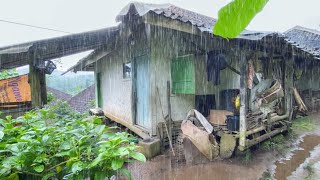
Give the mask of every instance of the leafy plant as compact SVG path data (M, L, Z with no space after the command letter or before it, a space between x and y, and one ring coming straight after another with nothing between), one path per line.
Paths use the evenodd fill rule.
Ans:
M18 76L20 74L15 70L17 69L12 69L8 70L4 70L0 72L0 80L5 79L12 77Z
M50 92L47 93L47 97L48 103L49 103L53 102L55 98L54 94Z
M267 4L268 0L233 0L233 1L225 6L219 10L218 15L218 19L214 26L213 33L216 35L221 36L225 38L235 38L244 30L254 17L255 15L261 11L266 4Z
M130 173L123 167L124 163L130 162L134 159L141 161L146 161L145 156L136 151L139 147L129 141L133 136L125 132L119 133L113 133L109 132L109 128L102 124L100 118L82 115L71 111L65 103L59 101L58 105L28 112L23 116L13 119L9 116L4 119L0 119L0 178L9 179L17 178L28 179L32 177L36 179L45 179L56 178L61 179L68 174L68 179L83 179L86 177L110 177L119 171L130 177Z
M250 149L246 150L245 152L241 157L241 161L246 164L248 164L252 159L252 154L250 150Z
M263 142L261 146L262 149L266 151L275 150L281 152L284 150L285 146L285 137L281 134L279 135L278 135L269 140Z

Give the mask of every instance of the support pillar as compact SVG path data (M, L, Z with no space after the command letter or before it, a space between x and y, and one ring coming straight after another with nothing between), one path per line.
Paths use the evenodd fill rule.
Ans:
M247 65L246 55L244 52L240 52L240 118L240 126L239 131L240 135L239 140L239 149L241 150L245 149L246 143L246 131L247 129L246 116L247 106L246 108L247 92L247 69L248 63Z
M38 70L40 69L36 68L37 62L35 62L33 57L31 57L29 61L29 75L28 79L30 86L31 94L32 108L41 107L46 104L47 104L47 94L46 83L45 74L44 70Z

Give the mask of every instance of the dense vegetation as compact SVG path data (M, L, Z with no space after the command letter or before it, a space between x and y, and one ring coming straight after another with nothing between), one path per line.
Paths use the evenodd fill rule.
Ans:
M61 91L74 96L91 85L94 84L94 74L91 72L80 72L74 73L70 72L64 75L60 75L64 72L55 69L51 75L46 75L46 80L47 86ZM19 68L16 72L17 75L28 74L29 70L28 67L22 67L24 68ZM1 78L2 77L0 73L0 80Z
M54 178L61 179L67 175L67 179L85 179L85 177L90 177L90 179L104 179L104 177L109 177L119 171L130 177L129 172L123 168L124 163L128 162L132 162L132 158L141 161L146 160L143 154L137 152L138 147L132 141L132 136L124 132L112 133L110 128L104 125L98 117L88 116L73 112L65 102L58 102L55 106L48 107L33 111L28 112L23 116L13 119L9 115L4 119L0 119L0 179L52 179Z
M71 73L61 76L62 71L53 71L55 72L51 75L46 75L47 86L61 91L72 95L76 95L77 94L91 85L94 84L94 77L93 73L83 73L79 72L75 74L76 73Z

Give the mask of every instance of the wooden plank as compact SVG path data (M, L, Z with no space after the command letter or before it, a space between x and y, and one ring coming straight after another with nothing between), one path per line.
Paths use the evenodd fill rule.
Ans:
M150 138L149 132L146 131L141 128L138 127L124 120L104 111L104 115L109 118L109 119L122 125L126 127L135 133L139 136L144 139Z

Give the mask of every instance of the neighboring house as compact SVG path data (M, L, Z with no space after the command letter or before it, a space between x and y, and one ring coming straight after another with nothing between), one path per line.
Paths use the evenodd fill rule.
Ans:
M53 94L55 98L54 101L59 100L61 100L67 102L73 110L83 113L89 112L89 109L95 107L95 85L93 84L80 92L74 96L68 94L56 89L48 87L47 88L48 93L52 93Z
M52 93L54 96L54 101L58 100L67 101L72 98L72 95L65 93L61 91L47 86L47 91L48 93Z
M296 87L300 90L306 105L310 111L320 111L320 70L319 65L320 67L320 61L309 61L305 59L297 59L295 66L295 71ZM295 44L298 48L302 49L310 54L313 54L318 59L320 59L320 31L315 30L298 26L297 26L285 32L285 36L287 37L289 41Z
M95 85L93 84L76 95L72 97L68 100L69 105L75 110L81 113L85 113L90 111L88 110L95 107Z
M293 66L300 60L315 62L318 55L297 47L280 34L271 32L258 32L246 30L235 39L229 40L218 37L211 33L216 20L212 18L168 4L160 5L137 3L131 3L122 10L116 19L120 23L119 28L105 44L80 61L69 70L78 71L94 71L96 82L96 98L97 106L102 108L107 117L129 128L143 138L159 135L158 125L166 120L163 116L170 114L173 121L180 121L185 119L189 109L198 109L203 115L211 109L224 109L233 111L230 104L232 100L240 92L240 129L232 135L236 138L239 144L239 149L243 150L270 137L288 129L291 116L293 98L290 90L294 85L293 78L294 70ZM253 84L253 88L247 86L249 77L248 73L256 72L266 79L275 79L279 81L284 91L284 96L279 97L277 105L279 112L271 115L272 110L268 119L260 119L262 123L253 129L249 129L247 123L253 110L251 95L255 93L253 89L258 85ZM215 135L219 136L230 131L224 130L214 125ZM251 71L252 65L255 71Z

